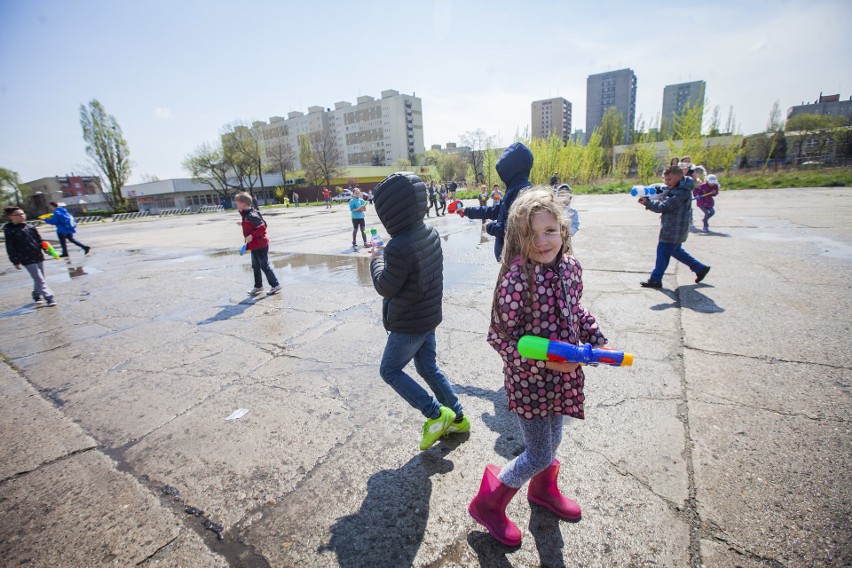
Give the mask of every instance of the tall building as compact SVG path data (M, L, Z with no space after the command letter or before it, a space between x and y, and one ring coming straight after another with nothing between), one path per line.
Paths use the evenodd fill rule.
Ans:
M848 122L852 123L852 97L846 100L840 101L840 94L830 95L824 95L820 93L819 98L813 103L806 103L803 101L801 105L797 105L789 108L787 112L787 118L789 119L799 114L812 114L838 116L845 118Z
M287 118L272 116L268 122L256 122L253 127L260 129L264 143L264 164L275 167L277 155L290 154L294 169L303 169L299 156L299 137L303 134L321 133L331 136L343 159L343 165L391 165L401 159L413 161L415 155L424 153L422 103L416 96L401 94L395 90L384 90L379 100L369 96L358 96L355 104L345 101L336 102L333 109L317 106L308 107L308 114L296 111L288 113Z
M706 81L700 80L691 82L668 85L664 88L663 102L661 120L662 124L671 129L674 117L680 115L688 101L693 108L697 104L703 111L706 86Z
M558 97L536 101L532 103L531 129L533 138L550 138L553 134L557 134L566 143L571 134L572 126L572 104L564 98Z
M595 128L601 125L604 114L610 107L614 107L623 115L625 127L624 143L629 143L631 132L635 125L636 111L636 99L637 79L633 71L629 68L587 76L586 139L588 140Z

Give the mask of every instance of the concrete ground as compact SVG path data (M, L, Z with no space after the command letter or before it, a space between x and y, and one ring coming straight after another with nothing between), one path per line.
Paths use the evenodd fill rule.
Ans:
M560 451L562 488L583 506L582 522L565 523L518 495L508 510L525 534L518 550L498 544L466 514L486 463L504 464L523 449L518 426L506 408L499 358L484 340L497 268L490 239L475 222L449 216L428 219L444 237L444 321L438 329L439 362L456 387L474 430L420 453L417 446L422 417L393 393L377 374L385 340L378 297L370 283L368 252L349 249L351 230L347 210L300 207L267 212L273 263L285 289L281 295L248 299L250 260L237 254L241 239L235 212L80 226L78 238L94 248L89 257L72 247L70 259L44 263L59 306L35 308L29 301L30 279L3 259L0 287L0 553L4 566L365 566L374 567L631 566L712 567L849 566L852 561L852 449L850 431L852 368L852 189L811 189L724 192L709 234L692 234L685 247L713 269L699 286L685 266L671 264L661 292L639 288L653 262L659 219L626 196L577 196L581 227L573 245L584 268L585 305L596 315L611 344L636 354L632 368L591 368L586 375L586 420L569 422ZM237 409L249 410L243 417L226 420ZM368 228L379 224L368 210Z

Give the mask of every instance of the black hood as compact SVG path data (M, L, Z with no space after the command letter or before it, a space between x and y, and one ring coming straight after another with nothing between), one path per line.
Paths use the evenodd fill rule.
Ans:
M398 172L389 176L377 185L374 190L374 205L377 215L390 236L393 237L417 225L424 225L423 220L426 214L428 206L426 185L418 176L410 172Z

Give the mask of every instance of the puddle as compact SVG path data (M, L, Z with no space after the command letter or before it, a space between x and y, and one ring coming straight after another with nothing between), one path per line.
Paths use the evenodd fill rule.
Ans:
M354 280L360 287L372 287L372 281L370 271L370 257L345 257L329 255L309 254L287 254L282 257L274 256L270 261L279 279L286 280L309 280L347 284L352 284ZM253 272L249 263L243 265L243 270L248 273Z

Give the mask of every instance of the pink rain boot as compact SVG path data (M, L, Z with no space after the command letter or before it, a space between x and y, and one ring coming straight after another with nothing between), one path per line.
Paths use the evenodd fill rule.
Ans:
M561 463L555 458L551 465L531 479L528 489L528 500L546 508L558 516L568 520L576 521L581 519L581 507L575 502L565 497L558 488L557 479Z
M518 490L503 484L498 478L500 468L495 465L489 464L485 469L478 494L473 499L468 508L470 515L479 523L484 526L495 539L504 544L512 547L517 546L521 543L522 535L518 527L505 515L505 509Z

